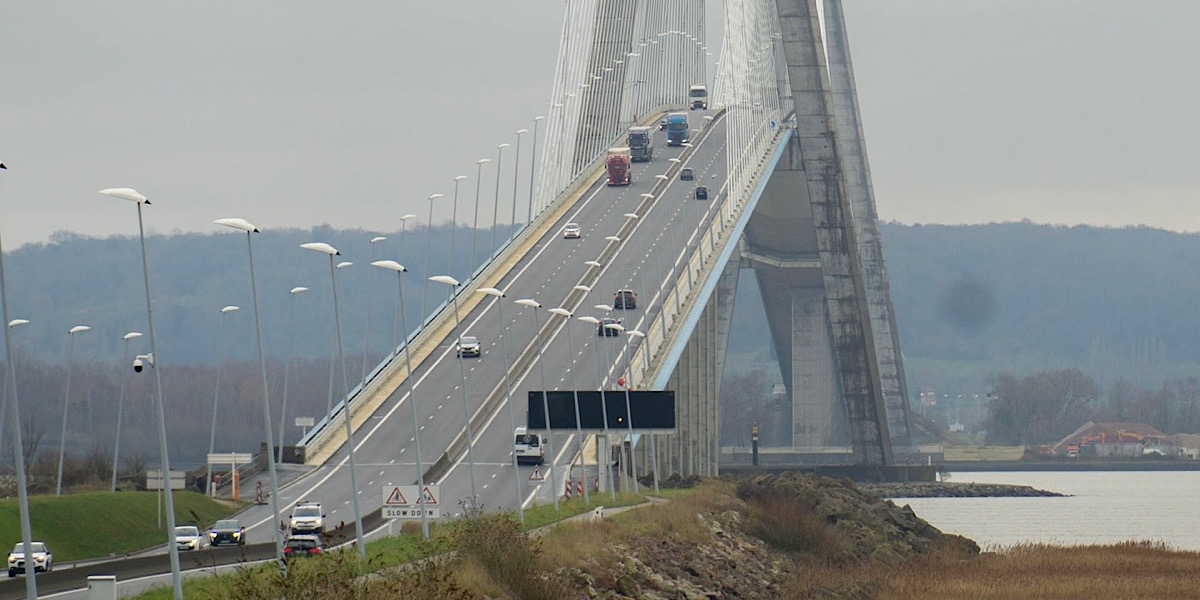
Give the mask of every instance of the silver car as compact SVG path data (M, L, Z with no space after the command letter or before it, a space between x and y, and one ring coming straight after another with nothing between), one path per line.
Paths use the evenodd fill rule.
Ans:
M477 337L471 336L461 336L456 343L456 355L460 357L472 356L481 357L481 345Z
M563 239L576 239L581 238L581 226L577 223L567 223L563 229Z

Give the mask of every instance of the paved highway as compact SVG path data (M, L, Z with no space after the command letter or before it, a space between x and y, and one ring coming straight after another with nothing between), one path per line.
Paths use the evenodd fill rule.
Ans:
M597 259L608 243L606 236L614 236L659 180L654 175L667 173L684 149L667 147L664 133L656 132L654 161L633 164L631 186L604 186L604 178L589 188L569 211L547 231L496 287L504 290L503 329L509 363L534 342L534 317L531 310L512 303L519 298L534 298L542 304L538 317L543 325L549 317L558 325L544 352L545 383L552 389L572 389L571 365L580 389L597 389L597 356L602 377L611 381L624 366L625 336L601 338L590 324L570 319L572 348L568 348L563 318L551 316L545 309L561 305L576 284L587 283L594 288L576 307L565 307L580 315L604 316L592 306L612 303L615 290L627 288L638 292L638 308L613 312L628 328L647 329L646 316L657 316L662 279L672 282L671 264L679 259L684 239L693 235L702 217L723 198L725 174L725 131L722 117L716 118L708 135L698 142L684 165L696 172L696 181L680 181L674 169L665 189L646 210L594 283L581 281L588 268L584 262ZM407 385L402 385L355 434L360 503L363 515L380 507L384 485L416 483L415 454ZM427 469L463 428L462 381L454 351L454 335L450 335L420 365L414 365L415 391L424 465ZM475 432L475 476L481 506L485 509L515 509L511 456L513 437L504 403ZM281 492L280 512L285 519L295 501L321 501L326 509L326 526L354 522L346 449L344 444L324 465L297 479ZM461 320L466 334L478 336L484 345L481 358L464 358L468 400L474 413L498 385L502 389L505 364L501 357L500 324L495 299L489 297ZM467 461L463 455L440 481L442 518L462 514L462 503L471 495ZM251 542L270 542L270 506L254 506L241 515ZM527 391L541 389L537 364L512 383L517 425L524 425ZM555 435L555 463L561 471L575 451L575 435ZM532 467L520 467L521 497L525 504L539 500L528 478ZM583 231L582 239L562 239L561 228L568 222L579 222ZM711 200L692 200L695 185L708 185ZM690 113L693 130L708 123L702 110ZM550 472L539 501L549 502Z

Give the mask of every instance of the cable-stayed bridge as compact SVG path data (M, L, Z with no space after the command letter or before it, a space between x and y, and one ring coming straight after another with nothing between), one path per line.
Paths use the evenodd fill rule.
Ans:
M798 452L845 445L858 465L890 465L911 446L904 374L877 226L875 207L841 4L838 0L730 0L725 2L724 37L718 57L708 48L703 0L570 0L567 5L551 101L541 127L527 220L472 273L422 273L412 264L400 281L443 275L459 281L383 363L300 442L313 470L280 493L284 501L323 500L333 522L352 520L349 454L344 425L349 406L362 510L378 510L382 485L440 482L444 516L464 500L511 508L560 495L564 476L606 486L599 464L610 465L595 436L556 433L541 485L529 480L531 469L512 465L513 427L525 424L525 400L532 390L605 390L611 400L622 402L625 388L675 390L677 431L629 438L636 459L620 461L625 472L715 476L719 466L719 390L739 273L753 268L762 294L772 345L793 407L792 446ZM605 150L624 145L629 126L653 126L654 158L630 164L630 185L606 186ZM669 112L686 112L689 142L671 147L655 125ZM482 357L458 359L454 345L460 335L475 336L482 342ZM688 88L708 84L708 109L688 110ZM620 318L624 335L600 336L592 319ZM609 310L618 289L637 293L637 308ZM252 509L245 519L258 527L269 526L270 514ZM579 223L579 239L563 239L565 224ZM696 199L697 185L709 189L708 199ZM614 431L610 443L626 438Z

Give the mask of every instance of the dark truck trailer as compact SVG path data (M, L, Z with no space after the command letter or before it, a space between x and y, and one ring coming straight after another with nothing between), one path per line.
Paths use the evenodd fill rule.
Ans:
M652 160L653 150L652 135L652 131L651 127L645 126L636 126L630 128L627 140L627 144L631 152L631 160L634 162L647 162Z

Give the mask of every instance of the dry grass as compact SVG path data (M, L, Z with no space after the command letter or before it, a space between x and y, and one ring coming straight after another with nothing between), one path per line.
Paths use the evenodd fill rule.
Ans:
M915 559L897 568L875 565L842 568L819 564L810 565L798 571L789 588L787 598L807 598L893 600L992 600L1029 599L1064 600L1106 598L1135 599L1200 598L1200 587L1195 585L1200 573L1200 553L1174 551L1154 543L1126 543L1111 546L1057 547L1037 545L1019 546L967 560L944 554Z
M843 555L846 542L833 526L807 508L800 506L793 501L776 498L754 503L750 509L750 518L747 524L747 532L765 542L774 549L809 557L822 561L831 561Z

